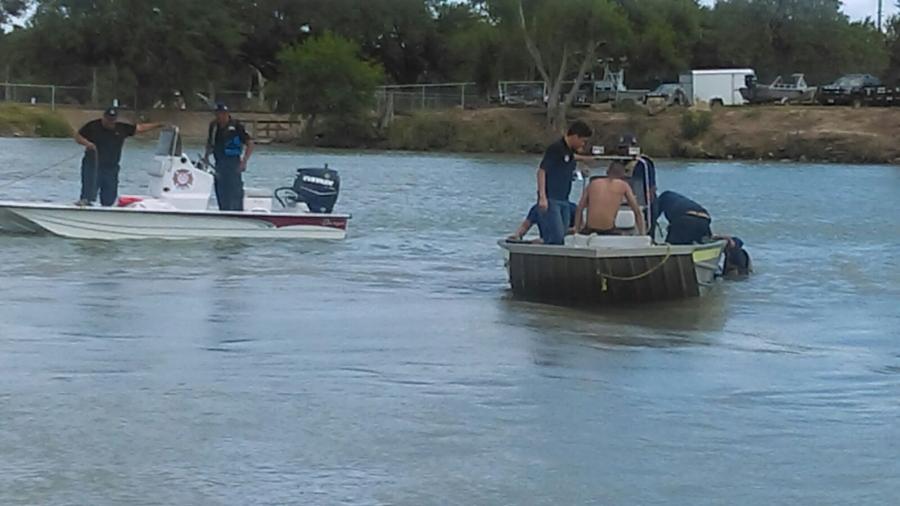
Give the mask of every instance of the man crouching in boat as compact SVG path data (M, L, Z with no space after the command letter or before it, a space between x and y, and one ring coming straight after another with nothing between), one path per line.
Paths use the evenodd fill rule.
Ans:
M539 244L544 243L544 235L540 223L539 208L536 204L532 206L527 215L514 234L510 235L506 240L513 241L522 241L524 237L533 226L537 224L539 229L540 237L531 241L532 243ZM567 226L568 228L567 235L571 235L575 233L574 222L575 224L575 216L577 205L570 201L568 203L570 211L569 220Z
M618 162L612 162L608 169L606 178L594 178L583 193L576 211L576 219L575 228L582 234L619 235L614 224L623 199L627 201L628 205L634 213L636 225L640 236L645 234L645 229L641 211L634 194L628 183L624 180L626 172L625 166ZM587 208L587 220L584 226L583 213Z
M693 200L673 191L666 191L661 194L657 200L658 205L654 211L653 222L663 213L669 223L666 238L666 242L673 245L683 245L699 243L711 238L711 217L707 210Z

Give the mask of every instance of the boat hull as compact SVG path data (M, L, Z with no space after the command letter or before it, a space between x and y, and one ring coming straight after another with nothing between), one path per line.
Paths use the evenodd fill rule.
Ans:
M598 248L500 243L508 253L507 264L511 288L515 296L525 299L573 305L608 305L628 303L639 303L697 297L706 293L714 284L725 241L718 241L710 244L687 246L670 246L666 245L632 249Z
M316 239L342 239L346 237L349 216L336 214L227 212L215 211L150 210L145 209L82 207L61 205L0 202L0 230L13 233L47 233L68 238L108 240L133 239L265 238Z

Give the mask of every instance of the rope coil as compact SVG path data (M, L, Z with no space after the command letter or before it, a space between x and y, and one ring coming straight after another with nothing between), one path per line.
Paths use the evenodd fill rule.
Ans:
M597 271L596 274L601 277L602 289L604 292L608 290L608 285L607 280L623 281L625 282L636 281L645 278L662 267L672 256L672 246L667 244L666 252L662 259L659 263L647 270L639 274L631 276L617 276Z

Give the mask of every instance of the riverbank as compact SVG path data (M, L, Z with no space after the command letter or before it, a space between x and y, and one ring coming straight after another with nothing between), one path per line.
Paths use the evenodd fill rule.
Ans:
M73 131L67 119L60 114L45 107L37 107L14 104L0 104L0 137L41 137L50 138L71 136Z
M570 118L585 120L595 131L594 141L609 148L615 146L619 135L627 132L637 135L645 152L660 158L781 160L853 163L900 163L900 146L892 139L900 127L900 108L780 107L782 106L729 108L707 111L668 110L652 117L639 107L629 111L579 109ZM436 112L398 117L389 129L380 147L395 149L451 151L521 152L538 153L555 135L544 128L544 115L542 110L488 109L486 110Z
M676 108L651 116L643 108L634 105L626 110L615 110L608 106L574 109L570 118L587 121L595 130L595 142L612 148L620 134L627 132L637 135L645 152L655 157L681 159L736 159L814 161L848 163L900 163L900 147L893 139L893 133L900 130L900 108L861 108L800 106L794 107L779 106L724 108L708 111L692 111ZM429 111L397 116L388 128L379 132L367 126L351 128L321 122L315 131L281 138L297 144L324 147L450 152L539 153L557 134L546 129L544 112L540 109L490 108L492 109ZM41 137L66 136L83 123L100 115L100 111L61 109L55 112L39 107L1 105L0 110L0 136L32 136ZM204 112L150 111L141 120L178 124L186 138L204 139L211 115ZM237 117L249 123L255 121L288 121L287 115L236 113ZM135 121L127 111L123 116L126 121Z

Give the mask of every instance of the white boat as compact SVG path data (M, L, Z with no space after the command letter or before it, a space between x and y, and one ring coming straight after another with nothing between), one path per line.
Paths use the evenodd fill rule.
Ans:
M299 239L345 239L350 215L331 213L339 191L339 176L332 169L299 169L293 187L279 188L273 192L245 189L244 211L220 211L209 204L214 185L214 173L200 161L194 162L182 152L180 136L176 127L162 131L155 159L160 163L148 172L150 177L147 195L122 195L116 207L84 207L72 204L0 201L0 231L10 233L48 233L67 238L113 240L117 239L276 238Z

